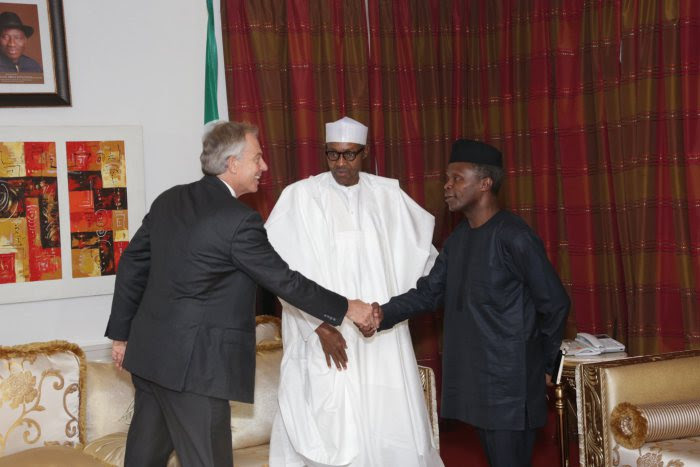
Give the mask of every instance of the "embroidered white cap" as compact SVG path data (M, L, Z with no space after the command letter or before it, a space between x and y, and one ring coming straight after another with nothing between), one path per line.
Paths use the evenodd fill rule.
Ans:
M366 145L368 127L353 119L348 117L343 117L343 118L334 122L326 123L326 143L337 142L355 143L363 145Z

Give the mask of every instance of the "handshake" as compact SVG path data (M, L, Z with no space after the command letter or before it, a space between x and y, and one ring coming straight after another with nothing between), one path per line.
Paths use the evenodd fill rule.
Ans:
M382 310L378 303L375 302L370 305L360 300L348 300L348 309L346 317L355 323L355 324L366 338L373 335L380 326L383 316Z
M341 332L329 324L324 322L316 328L315 332L319 336L319 340L326 359L327 366L331 368L332 361L339 371L347 368L348 358L346 351L347 347L346 341ZM346 317L355 323L364 337L370 337L375 334L380 325L383 318L383 313L381 308L378 303L368 304L360 300L348 300L348 308Z

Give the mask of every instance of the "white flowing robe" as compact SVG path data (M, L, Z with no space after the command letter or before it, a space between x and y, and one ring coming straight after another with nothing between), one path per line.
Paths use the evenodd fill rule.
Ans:
M365 340L352 322L346 319L339 328L347 342L348 367L346 371L328 368L315 328L322 322L282 301L284 354L281 366L278 413L273 424L269 466L443 466L435 448L407 322ZM330 171L290 185L283 191L266 224L269 241L291 267L327 288L347 297L382 303L415 286L417 279L429 271L438 253L431 243L435 219L401 190L396 180L360 173L360 183L350 188L335 183Z

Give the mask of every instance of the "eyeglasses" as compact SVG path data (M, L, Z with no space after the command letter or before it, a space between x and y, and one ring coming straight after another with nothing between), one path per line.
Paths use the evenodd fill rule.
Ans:
M358 155L363 152L365 148L363 147L356 151L351 151L339 152L331 150L326 150L325 153L328 160L333 161L337 161L342 156L347 162L351 162L355 160Z

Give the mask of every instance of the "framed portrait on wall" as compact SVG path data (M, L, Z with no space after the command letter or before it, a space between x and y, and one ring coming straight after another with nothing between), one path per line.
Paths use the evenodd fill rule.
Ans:
M112 293L116 273L121 256L141 223L145 210L141 128L136 126L104 127L0 127L0 304Z
M62 0L14 0L0 2L0 106L7 107L71 105L70 92L63 14Z

